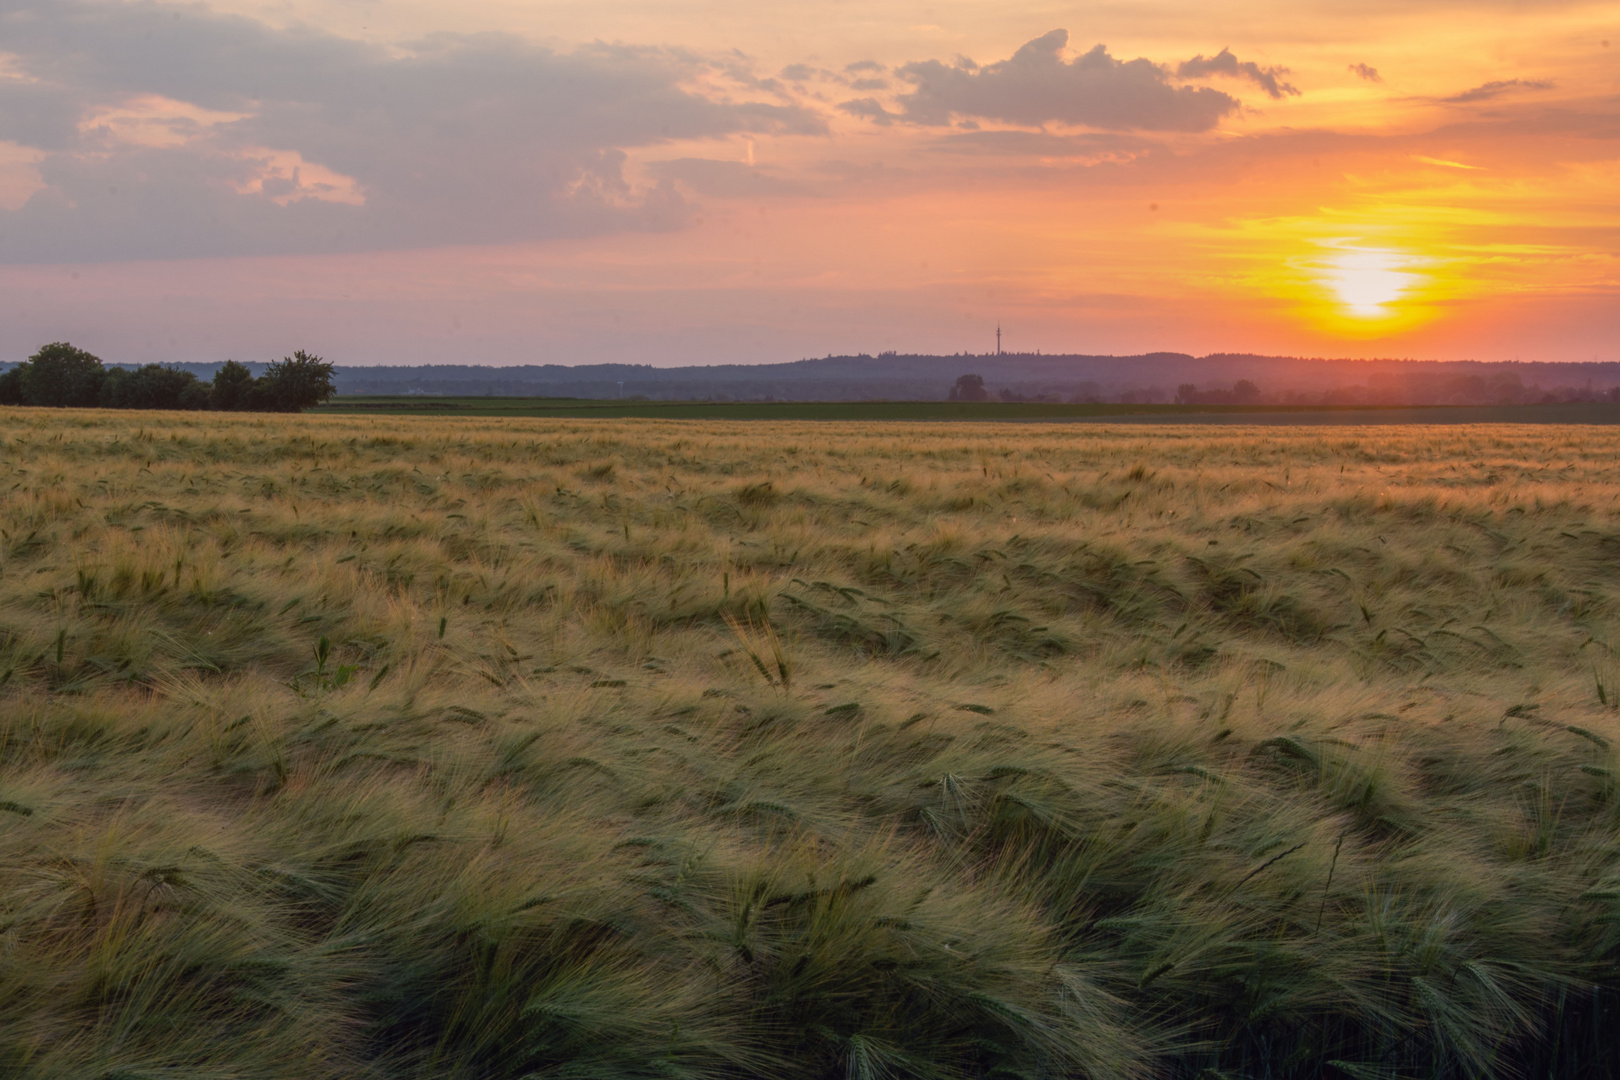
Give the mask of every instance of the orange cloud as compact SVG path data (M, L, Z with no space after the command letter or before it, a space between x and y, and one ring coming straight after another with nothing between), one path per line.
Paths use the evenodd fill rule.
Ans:
M92 108L78 121L77 128L81 134L100 136L111 142L137 147L163 149L180 147L203 135L216 126L245 119L251 113L214 110L156 94L133 94L115 105L104 105Z

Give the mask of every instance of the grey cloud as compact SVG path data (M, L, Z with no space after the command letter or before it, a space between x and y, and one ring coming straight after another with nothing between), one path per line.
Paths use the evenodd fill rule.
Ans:
M1239 61L1227 48L1223 49L1213 57L1206 58L1202 54L1180 64L1177 69L1177 75L1182 78L1195 79L1218 75L1247 79L1260 87L1273 99L1300 95L1299 89L1280 78L1290 70L1279 66L1262 67L1253 61Z
M784 67L780 73L780 77L791 81L800 82L810 79L817 74L817 70L803 63L795 63Z
M1520 91L1534 91L1550 89L1554 85L1547 81L1511 79L1491 81L1458 94L1438 99L1447 104L1464 104L1492 100L1507 94Z
M0 136L46 152L38 167L47 186L18 211L0 212L0 262L26 262L377 249L677 227L687 211L671 181L637 192L623 178L625 149L749 132L822 133L824 119L792 104L715 101L683 87L714 63L683 51L596 44L562 54L503 35L434 35L394 51L305 29L277 30L250 19L152 3L0 0L0 41L32 81L0 82ZM247 115L193 130L185 144L159 149L120 143L105 130L78 130L88 110L155 95L217 112ZM301 198L278 206L290 183L263 174L264 149L292 154L358 181L364 206ZM301 193L320 194L308 181Z
M887 89L889 85L886 79L875 78L863 78L852 81L849 85L854 91L879 91Z
M880 125L887 126L893 123L896 118L895 114L891 113L875 98L869 97L845 101L839 104L838 109L851 115L869 120Z
M811 193L805 187L764 172L757 167L734 161L693 158L683 158L650 163L646 166L649 174L662 180L678 181L700 195L718 198L751 198L797 196Z
M897 68L895 74L914 85L916 90L899 98L905 120L924 125L946 125L955 117L971 116L1017 124L1038 125L1054 122L1113 130L1204 131L1241 106L1237 99L1208 87L1173 87L1164 69L1145 59L1118 61L1100 44L1070 62L1060 56L1068 41L1068 31L1059 29L1026 43L1007 60L981 66L959 60L951 66L934 59Z
M885 66L873 60L861 60L846 65L845 72L852 75L859 75L868 73L875 74L883 74L886 70Z
M932 152L982 156L1017 156L1059 158L1089 157L1109 153L1125 153L1136 154L1159 148L1159 144L1139 137L1117 133L1101 133L1067 136L1048 133L1011 130L953 132L935 139L929 148Z
M73 143L77 137L77 126L82 110L74 96L60 88L36 82L5 80L0 82L0 140L12 141L43 150L63 149ZM0 31L0 41L5 41L4 34Z
M811 165L812 171L835 178L841 185L887 187L893 188L898 184L916 181L917 174L910 170L891 167L880 161L859 163L836 159L822 161Z
M738 85L767 92L779 98L787 100L785 90L778 78L756 76L752 58L737 50L732 50L718 70ZM631 50L636 53L654 55L667 51L670 55L682 57L700 67L702 61L698 55L686 50L666 50L642 48ZM602 47L600 42L596 47Z
M1384 81L1377 69L1366 64L1358 62L1348 65L1347 70L1364 80L1380 84Z

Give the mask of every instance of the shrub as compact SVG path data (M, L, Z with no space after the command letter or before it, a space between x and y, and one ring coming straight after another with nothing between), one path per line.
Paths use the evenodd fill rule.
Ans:
M180 389L180 393L175 407L182 410L196 411L209 409L211 405L211 394L210 387L191 375Z
M208 407L209 397L207 388L191 373L155 364L149 364L134 370L115 368L107 370L96 403L106 408L159 409L200 409Z

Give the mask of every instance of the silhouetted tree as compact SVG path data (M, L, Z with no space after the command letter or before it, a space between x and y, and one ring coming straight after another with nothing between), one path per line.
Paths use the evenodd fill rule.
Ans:
M948 400L953 401L968 401L977 402L990 400L990 393L985 389L983 377L976 374L967 374L959 377L949 393Z
M23 405L21 386L21 365L12 368L0 375L0 405Z
M21 404L56 407L92 407L96 405L105 372L101 359L64 341L45 345L18 369Z
M291 356L268 365L264 375L255 381L253 389L253 408L263 411L294 412L325 402L336 391L332 381L334 365L300 350Z
M255 378L246 366L233 360L228 360L213 376L209 407L217 411L242 411L252 408Z

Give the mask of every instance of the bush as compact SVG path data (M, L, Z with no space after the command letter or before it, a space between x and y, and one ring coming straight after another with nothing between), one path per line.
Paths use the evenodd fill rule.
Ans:
M191 373L155 364L149 364L134 370L114 368L106 372L96 403L105 408L156 409L201 409L209 407L208 389Z
M182 410L195 411L211 409L211 392L209 386L188 375L189 381L183 384L175 407Z

